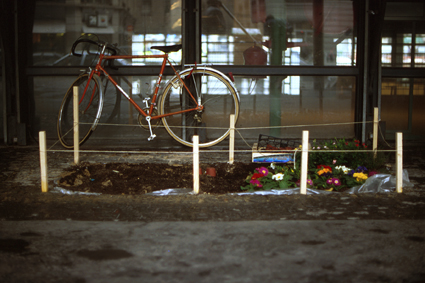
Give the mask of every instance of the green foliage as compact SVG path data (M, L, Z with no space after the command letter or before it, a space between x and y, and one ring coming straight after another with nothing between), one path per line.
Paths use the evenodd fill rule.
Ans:
M364 143L360 143L358 140L334 139L334 140L322 142L313 141L311 145L311 151L308 157L309 163L308 168L315 168L319 165L324 165L345 166L351 168L356 168L360 166L364 166L371 169L378 169L382 167L385 162L386 156L382 152L377 154L376 159L373 151ZM296 159L299 165L301 155L299 152Z
M380 172L386 160L386 156L380 152L375 156L374 152L368 149L367 144L362 144L357 140L348 141L344 139L336 139L331 141L319 143L314 140L311 146L311 150L308 157L308 177L307 184L312 187L325 190L339 190L356 186L363 184L368 177ZM300 168L301 154L299 151L296 155L296 163L294 167L287 165L277 165L272 163L268 168L264 167L258 168L247 176L246 181L249 185L241 186L241 189L250 191L257 190L283 189L298 187L300 180L300 170L294 168Z
M284 189L295 187L297 181L299 181L300 171L295 169L290 166L280 166L273 163L267 168L263 167L258 168L249 174L246 179L246 183L249 184L245 186L241 186L242 190L252 191L257 190Z

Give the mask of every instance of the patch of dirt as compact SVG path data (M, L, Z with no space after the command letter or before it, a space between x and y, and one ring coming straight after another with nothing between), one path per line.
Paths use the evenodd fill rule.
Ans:
M90 192L114 195L138 195L160 190L172 188L193 188L193 166L190 164L180 164L172 165L153 163L134 164L122 163L96 164L87 163L76 166L72 166L63 173L58 183L60 187L73 191ZM263 165L257 163L253 164L236 163L232 164L224 163L218 163L214 164L200 164L200 187L203 193L216 194L224 194L228 193L241 192L240 187L246 185L244 181L250 172ZM215 168L215 176L206 173L207 168Z
M173 165L164 164L169 158L160 157L161 162L150 161L134 163L111 163L108 158L98 159L97 163L83 163L78 166L70 166L62 161L70 158L68 153L56 153L50 155L49 173L55 176L49 184L50 191L46 193L41 192L38 162L39 154L37 150L0 148L0 184L0 221L33 220L125 221L229 221L252 220L320 220L375 219L425 219L425 192L423 188L421 175L416 174L419 186L401 194L394 193L384 194L358 194L336 193L328 195L283 195L279 196L255 195L230 195L229 192L241 192L240 187L246 185L244 181L248 174L263 164L253 164L249 162L230 164L207 160L201 164L200 188L203 193L197 195L187 194L164 196L153 196L145 193L170 188L193 188L192 172L193 168L191 164ZM96 195L57 193L53 189L53 180L60 182L60 186L71 191L96 192L102 194ZM215 167L216 178L203 174L207 167ZM421 159L411 159L417 162L410 167L417 170L422 167ZM113 156L112 160L120 159Z

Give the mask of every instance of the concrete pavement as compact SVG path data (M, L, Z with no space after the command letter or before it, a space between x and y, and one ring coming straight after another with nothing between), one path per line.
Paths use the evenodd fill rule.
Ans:
M215 282L409 282L425 282L425 221L364 221L251 221L229 222L157 222L151 223L127 222L25 221L18 222L8 221L0 222L0 282L7 282Z

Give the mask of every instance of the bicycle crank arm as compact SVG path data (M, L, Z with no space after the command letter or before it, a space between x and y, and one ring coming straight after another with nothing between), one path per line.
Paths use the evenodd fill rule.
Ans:
M154 135L152 130L151 123L151 118L152 117L148 116L147 115L146 120L149 126L150 136L148 139L148 141L152 141L156 136L155 133Z

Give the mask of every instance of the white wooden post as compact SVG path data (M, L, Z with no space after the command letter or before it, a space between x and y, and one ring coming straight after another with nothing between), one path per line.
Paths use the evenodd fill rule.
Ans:
M379 108L375 107L374 110L374 115L373 132L373 144L374 158L378 157L377 156L378 138L379 117Z
M302 140L302 149L301 164L301 168L300 189L300 194L302 194L306 195L307 191L307 180L308 160L308 146L309 132L307 131L303 131Z
M42 192L48 192L48 181L47 164L47 160L46 139L46 132L44 131L40 131L39 134L39 141L40 161L41 182L41 186Z
M403 136L401 132L397 132L396 135L396 189L397 193L402 193L402 189L403 177L402 175L403 171L403 151L402 138Z
M233 164L234 160L234 151L235 133L235 116L236 115L232 114L230 116L230 129L229 148L229 164Z
M79 164L79 115L78 111L79 105L79 100L78 87L74 85L73 90L73 109L74 127L73 126L74 133L74 140L73 138L74 146L74 162L75 164Z
M199 166L199 136L195 135L193 137L193 190L195 194L199 194L199 177L200 173Z

